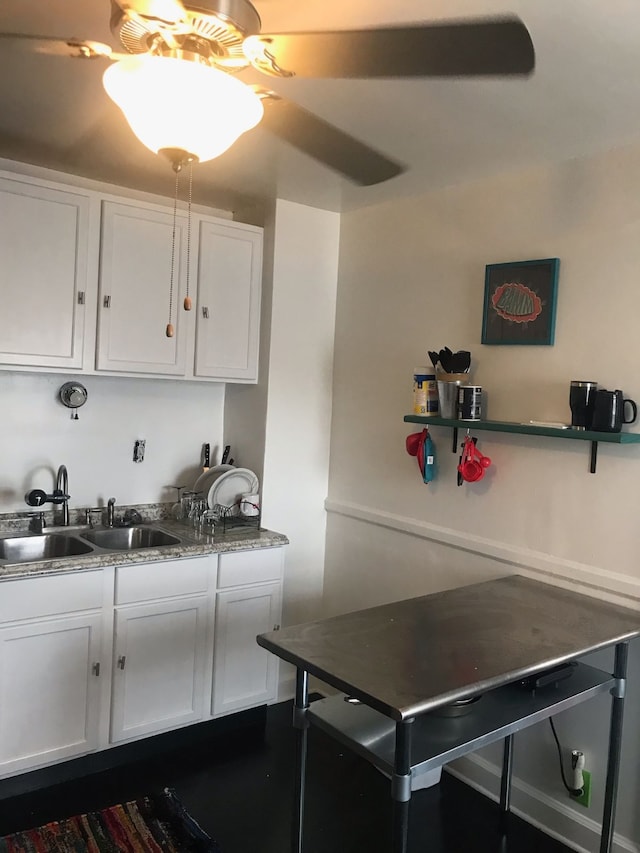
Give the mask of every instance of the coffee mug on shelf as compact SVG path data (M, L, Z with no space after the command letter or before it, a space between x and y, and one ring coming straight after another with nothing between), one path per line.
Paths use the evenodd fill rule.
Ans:
M616 433L620 432L623 424L629 424L635 422L637 415L637 407L634 401L624 397L621 390L610 391L606 389L598 389L595 396L591 430L598 431Z
M569 400L571 412L571 428L578 430L587 430L591 428L597 387L597 383L592 381L576 380L571 380Z

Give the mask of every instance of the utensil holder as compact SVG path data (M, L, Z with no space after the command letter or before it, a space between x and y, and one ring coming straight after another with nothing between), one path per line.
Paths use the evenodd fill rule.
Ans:
M441 417L454 419L458 417L458 388L462 385L468 384L470 378L468 373L455 373L437 372L436 377L439 401L439 412Z

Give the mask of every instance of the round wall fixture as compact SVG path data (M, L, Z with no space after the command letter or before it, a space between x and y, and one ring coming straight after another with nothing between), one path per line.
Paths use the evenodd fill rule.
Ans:
M59 393L60 400L66 407L74 410L82 406L87 400L88 394L86 388L79 382L72 381L66 383L61 386ZM78 420L77 412L73 411L71 417Z

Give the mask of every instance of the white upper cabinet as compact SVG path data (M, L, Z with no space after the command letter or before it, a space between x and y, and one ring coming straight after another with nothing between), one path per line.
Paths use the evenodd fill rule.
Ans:
M98 312L97 370L104 371L154 373L183 376L185 372L187 328L183 303L186 275L186 222L181 216L177 220L174 241L172 213L152 207L103 201L102 210ZM174 337L165 336L168 321L174 326ZM172 281L172 254L174 272Z
M252 382L257 380L262 262L262 230L248 226L203 219L200 223L198 257L198 295L195 361L195 376Z
M0 264L2 285L0 289L0 362L9 365L35 366L53 368L82 368L86 294L87 288L87 262L90 201L88 195L0 176Z
M193 209L190 236L185 211L178 211L174 235L173 205L112 194L113 190L69 186L62 175L59 183L4 171L0 175L0 369L75 370L84 373L175 378L205 381L252 383L257 382L262 262L262 229L205 214L201 209ZM188 287L194 310L182 308ZM174 325L174 337L166 337L167 323Z

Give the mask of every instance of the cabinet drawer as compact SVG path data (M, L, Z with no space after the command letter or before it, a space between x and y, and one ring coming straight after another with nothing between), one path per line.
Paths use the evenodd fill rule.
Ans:
M218 588L225 588L269 581L275 581L281 579L283 568L284 549L280 547L261 549L219 554Z
M83 572L69 572L64 574L3 581L0 585L0 622L14 621L101 608L103 604L103 574L102 570Z
M208 580L211 558L207 556L193 558L136 564L118 567L116 571L115 604L119 605L183 595L207 592L209 584Z

